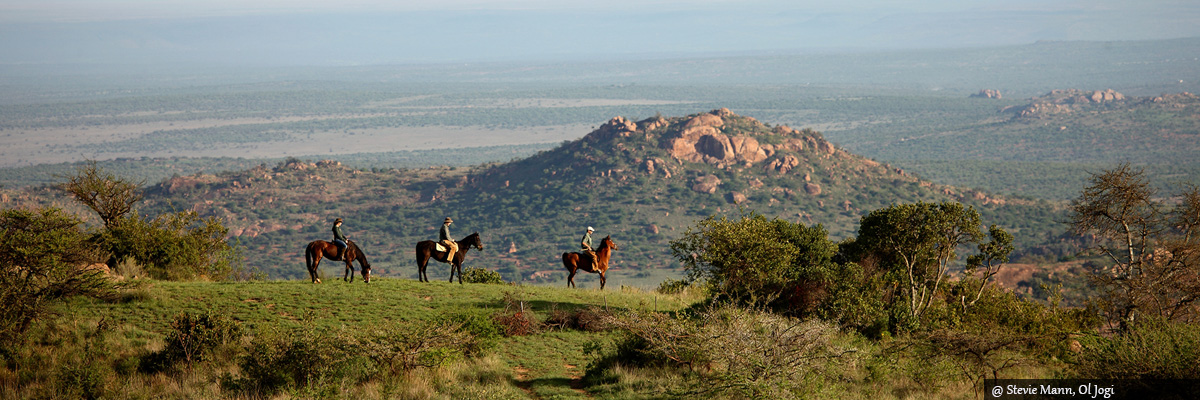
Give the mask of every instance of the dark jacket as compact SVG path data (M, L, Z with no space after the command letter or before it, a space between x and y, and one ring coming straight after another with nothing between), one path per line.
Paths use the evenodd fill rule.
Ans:
M344 242L348 242L347 238L346 237L342 231L340 226L338 225L334 225L332 229L334 235L334 239L336 240L340 240Z
M443 224L440 231L439 236L439 241L446 240L453 241L453 240L450 235L449 228L449 224Z

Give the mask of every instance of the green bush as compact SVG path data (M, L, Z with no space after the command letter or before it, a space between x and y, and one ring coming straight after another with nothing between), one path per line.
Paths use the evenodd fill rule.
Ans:
M226 316L209 312L208 313L194 314L185 312L176 316L171 324L172 329L165 339L166 343L163 349L143 359L142 371L153 372L166 370L182 362L189 371L195 363L212 360L224 345L239 344L243 334L240 324Z
M231 246L224 240L228 230L217 218L202 219L194 210L162 215L153 219L136 215L126 216L117 220L97 237L102 247L111 253L114 260L132 259L154 279L167 280L184 280L202 277L221 281L229 276L236 254L231 254Z
M276 332L263 334L255 338L240 361L241 378L226 376L221 384L226 390L264 395L276 393L284 389L317 388L328 385L340 385L343 380L361 378L368 376L359 359L345 345L349 339L339 334L322 334L313 326L284 333Z
M677 280L668 278L659 284L657 291L662 294L676 294L681 293L691 286L686 280Z
M749 304L770 305L780 311L797 314L806 313L817 300L815 296L829 276L833 257L837 252L837 245L828 239L828 235L822 225L805 226L778 219L769 220L764 216L751 212L735 220L724 217L709 217L697 223L697 227L688 229L681 238L670 243L672 255L682 263L692 281L706 280L716 297L725 297Z
M1093 334L1079 338L1083 349L1078 358L1075 373L1079 378L1090 379L1200 379L1200 324L1190 323L1173 323L1157 317L1146 317L1129 324L1126 332L1110 337Z
M474 313L447 316L438 320L441 325L458 326L457 331L463 333L454 335L460 338L459 346L464 354L469 357L477 357L485 355L494 349L503 337L503 332L493 319L486 315Z
M504 284L502 277L498 272L480 268L470 267L463 270L462 275L463 282L468 283L491 284Z

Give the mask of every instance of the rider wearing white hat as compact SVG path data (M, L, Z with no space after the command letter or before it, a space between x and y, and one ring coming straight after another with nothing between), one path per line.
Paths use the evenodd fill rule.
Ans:
M581 240L580 244L583 252L592 258L589 260L595 260L595 253L592 247L592 241L591 234L594 230L594 227L588 226L585 234Z

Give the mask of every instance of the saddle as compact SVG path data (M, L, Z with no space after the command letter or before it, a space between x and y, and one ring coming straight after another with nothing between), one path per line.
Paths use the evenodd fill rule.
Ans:
M434 242L435 244L435 250L438 252L445 252L449 250L444 245L439 242Z

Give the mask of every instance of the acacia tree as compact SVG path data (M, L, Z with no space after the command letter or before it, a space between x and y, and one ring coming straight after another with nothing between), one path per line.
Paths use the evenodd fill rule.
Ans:
M912 204L896 205L873 211L861 219L858 237L854 241L860 252L859 257L875 257L897 280L907 301L908 315L915 320L919 319L932 302L947 274L950 264L957 258L956 249L961 244L979 242L982 237L980 215L975 209L955 202L929 203L920 202Z
M81 227L81 220L56 208L47 208L35 211L10 209L0 212L0 312L0 342L6 343L0 350L0 355L7 356L13 342L19 342L30 325L45 315L51 302L57 299L78 295L101 297L112 295L112 288L102 272L87 267L103 259L101 252L88 242L88 235Z
M82 203L97 213L107 228L111 227L118 220L132 211L134 206L143 199L140 187L144 182L132 182L116 176L103 170L94 160L90 160L78 168L74 175L66 176L67 181L59 186L69 193Z
M202 218L194 210L163 214L153 218L140 215L133 208L142 199L141 182L135 183L103 170L93 160L78 168L75 175L67 176L61 187L99 215L106 226L91 239L111 255L107 263L115 269L121 261L133 260L155 279L190 279L198 277L213 279L228 279L242 272L233 270L240 256L225 239L228 229L216 217Z
M1188 186L1178 197L1178 202L1172 207L1159 201L1141 169L1132 168L1128 163L1121 163L1114 169L1091 175L1090 183L1071 204L1070 221L1072 232L1078 235L1091 235L1097 240L1091 249L1107 260L1107 265L1091 274L1092 280L1106 293L1098 300L1109 317L1118 321L1123 328L1143 312L1174 320L1194 320L1198 315L1196 304L1200 296L1200 268L1196 230L1200 221L1200 193L1195 186Z

